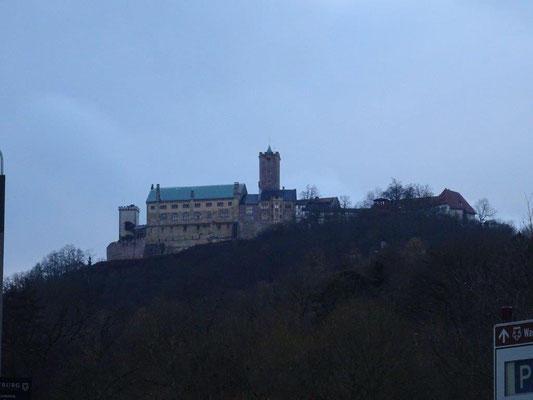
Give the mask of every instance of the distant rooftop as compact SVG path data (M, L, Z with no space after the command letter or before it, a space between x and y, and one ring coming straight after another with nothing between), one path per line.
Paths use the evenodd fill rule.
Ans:
M184 201L194 199L201 200L234 198L234 184L225 184L223 185L193 186L183 187L161 187L160 190L161 201ZM150 191L146 201L147 203L156 202L156 196L157 188L150 189ZM245 184L240 183L238 186L238 193L241 194L245 193L246 189Z
M261 201L268 201L272 198L280 198L286 202L296 202L296 189L283 189L279 190L264 190L257 194L247 194L241 199L241 204L249 204L247 205L257 204Z
M281 198L287 202L295 202L297 199L296 189L283 189L279 190L262 190L259 195L261 201L265 201L269 200L274 197Z
M244 196L241 201L241 204L245 204L249 205L258 204L259 202L259 194L248 194Z
M445 204L449 205L451 209L463 210L467 213L472 214L476 214L475 210L469 204L459 192L456 192L449 189L445 188L442 193L438 196L436 196L434 201L440 204Z
M431 207L443 205L448 205L451 209L462 210L469 214L476 214L475 210L470 205L459 192L453 191L449 189L445 188L442 193L437 196L426 197L407 199L400 200L401 207L406 209L410 208L417 209L427 207ZM390 207L391 200L386 198L378 198L373 200L374 204L383 207L383 206Z

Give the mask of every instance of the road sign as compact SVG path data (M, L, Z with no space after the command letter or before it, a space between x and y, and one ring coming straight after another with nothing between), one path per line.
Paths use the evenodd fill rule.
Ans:
M0 377L0 399L23 400L31 400L31 378L14 378Z
M494 325L494 399L499 400L519 398L519 400L533 400L533 320L525 320Z

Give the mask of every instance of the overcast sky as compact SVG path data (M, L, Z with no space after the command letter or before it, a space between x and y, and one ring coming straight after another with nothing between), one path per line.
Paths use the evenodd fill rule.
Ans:
M66 1L4 1L0 2L0 149L4 154L7 179L5 262L6 275L30 268L46 254L69 243L104 258L106 245L118 238L118 206L134 203L142 208L141 221L145 221L145 202L151 183L173 186L245 182L250 193L257 193L258 151L265 151L269 142L282 156L282 185L300 190L308 183L316 184L324 196L348 194L356 202L376 186L385 187L393 177L403 182L427 183L437 194L446 187L461 192L472 205L481 197L488 197L502 219L519 221L525 210L524 194L533 192L532 165L533 133L533 1L280 0Z

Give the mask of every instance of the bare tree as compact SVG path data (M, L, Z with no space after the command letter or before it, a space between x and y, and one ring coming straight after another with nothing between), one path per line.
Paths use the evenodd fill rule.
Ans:
M374 189L376 190L369 191L364 199L356 204L357 209L358 208L370 208L373 206L375 198L380 198L382 195L382 190L379 188Z
M529 196L525 195L526 201L526 214L522 219L522 227L521 231L522 233L530 238L533 238L533 203L532 205L533 194L529 195Z
M482 198L475 203L474 208L477 213L477 217L480 222L483 223L488 219L493 217L496 213L496 211L491 205L488 199L486 198Z
M410 183L410 184L403 185L399 180L393 178L392 181L387 188L382 194L383 197L387 198L392 201L397 201L407 199L430 197L434 195L430 187L427 185Z
M349 195L342 195L338 197L342 208L347 208L351 207L352 203Z
M303 199L311 199L317 197L321 196L320 195L319 191L316 185L313 185L307 184L305 190L301 191L300 194L300 198Z
M86 265L86 254L80 249L72 245L65 245L62 249L52 252L44 257L42 261L36 264L32 271L41 273L43 277L47 278L56 277L68 272L74 271L83 267Z
M387 198L392 201L398 201L407 198L413 197L409 190L406 191L407 187L405 189L401 182L393 178L392 181L387 188L382 194L383 197Z
M434 195L434 194L431 188L426 183L425 185L421 184L410 184L407 186L411 189L414 198L419 198L430 197Z

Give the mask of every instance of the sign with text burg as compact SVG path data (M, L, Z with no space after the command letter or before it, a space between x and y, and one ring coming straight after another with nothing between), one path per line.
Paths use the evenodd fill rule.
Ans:
M533 320L527 320L498 324L494 326L494 399L499 400L519 398L521 400L533 400Z
M6 399L17 400L31 400L31 378L18 378L0 377L0 400Z

